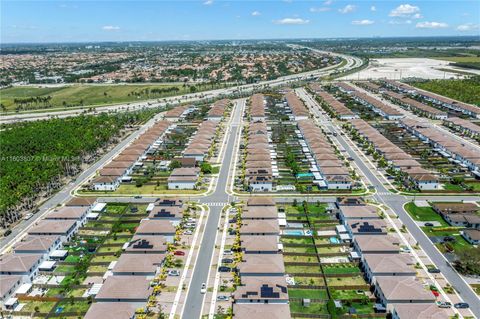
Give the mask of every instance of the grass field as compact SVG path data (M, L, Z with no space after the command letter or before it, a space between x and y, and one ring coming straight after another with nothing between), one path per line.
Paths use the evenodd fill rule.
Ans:
M137 85L75 85L69 86L44 88L40 87L13 87L0 90L0 103L4 106L6 111L15 111L19 104L14 103L14 99L24 99L40 97L44 98L50 96L51 100L45 103L40 102L25 104L23 110L31 110L49 108L57 108L83 106L98 106L119 103L136 102L144 100L160 98L176 95L191 93L190 88L179 84L141 84ZM147 93L147 89L150 93L152 89L162 89L166 90L175 88L179 91L167 91L156 94ZM211 85L196 86L198 91L203 90L212 89Z
M412 216L412 218L418 221L422 221L427 222L435 221L439 222L442 226L448 226L448 225L442 217L438 214L430 207L417 207L414 203L410 202L405 205L405 208L408 213Z
M437 57L433 59L448 61L453 62L480 62L480 57L474 56L465 56L463 57Z

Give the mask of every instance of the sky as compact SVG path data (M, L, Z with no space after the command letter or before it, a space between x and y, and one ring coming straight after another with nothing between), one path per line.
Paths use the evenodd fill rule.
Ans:
M0 43L47 42L151 41L192 40L249 39L389 37L404 36L480 35L480 1L447 0L403 1L384 0L380 1L346 1L334 0L312 1L281 0L257 1L246 0L230 1L213 0L167 1L158 0L142 1L89 1L41 1L1 0Z

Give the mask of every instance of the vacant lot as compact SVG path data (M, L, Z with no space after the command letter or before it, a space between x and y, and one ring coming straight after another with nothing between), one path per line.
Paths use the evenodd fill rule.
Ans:
M419 207L415 205L415 203L410 202L405 205L405 208L408 213L412 216L412 218L418 221L430 222L435 221L439 222L442 226L448 226L448 225L442 217L438 214L430 207Z
M462 57L440 57L434 59L449 61L454 62L480 62L480 57L474 56L464 56Z

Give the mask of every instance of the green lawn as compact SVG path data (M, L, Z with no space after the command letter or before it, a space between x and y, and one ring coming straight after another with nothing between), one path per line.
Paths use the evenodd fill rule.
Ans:
M329 298L328 297L326 290L322 289L298 289L290 288L292 289L288 289L288 294L290 298L298 298L317 299L321 299L325 300Z
M359 276L354 276L356 277L328 277L326 278L328 286L336 286L336 287L340 286L357 285L363 285L367 284L363 277Z
M308 246L300 247L292 247L284 246L284 252L304 253L316 253L315 247L312 245Z
M363 291L351 290L331 289L330 290L333 299L341 300L358 299L363 298L367 298Z
M448 226L448 223L438 214L430 207L417 207L414 202L410 202L405 205L406 212L407 211L412 217L412 218L418 221L422 221L426 222L435 221L439 222L442 226Z
M325 286L325 282L323 278L324 277L304 277L296 276L294 277L295 281L295 284L298 285L307 285L314 286L312 285L321 286Z
M433 58L439 60L443 60L453 62L480 62L480 57L476 56L466 56L462 57L443 57Z
M284 262L307 262L311 263L318 262L316 255L314 256L300 256L284 255L283 258L284 258Z
M14 99L22 99L34 97L45 97L50 96L52 100L46 105L55 108L86 106L97 106L128 102L136 102L149 99L153 99L176 95L181 95L186 93L190 93L190 88L175 84L153 84L151 85L143 84L137 85L76 85L50 88L28 87L13 87L0 90L0 102L9 110L15 110L18 105L14 103ZM178 88L178 91L165 92L161 94L149 95L140 93L144 90L159 88L174 88ZM46 108L42 102L25 106L29 109L35 109ZM201 85L196 85L198 90L212 89L212 86Z
M281 238L281 242L283 243L296 244L308 244L308 245L312 244L312 238L310 237L305 237L301 236L291 237L287 238L282 236Z
M79 314L83 314L86 313L90 306L90 305L86 300L84 301L72 301L67 299L62 301L58 304L56 309L63 308L62 312L74 312Z
M312 264L312 266L305 266L289 265L285 265L285 272L288 273L321 273L321 270L319 265Z
M24 307L23 306L22 311L31 312L35 311L35 308L38 307L38 312L48 312L52 309L55 304L55 302L37 301L28 301Z
M290 303L290 311L293 313L317 314L328 314L326 303L314 303L312 302L309 307L304 307L301 302L293 301L291 302Z
M356 274L361 272L359 268L360 267L347 265L348 266L340 265L338 266L323 266L323 270L325 274Z

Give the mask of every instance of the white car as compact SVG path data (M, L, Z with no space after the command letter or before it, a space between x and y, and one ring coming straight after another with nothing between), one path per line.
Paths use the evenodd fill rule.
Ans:
M200 292L202 293L200 294L205 294L206 292L206 284L204 283L202 283Z
M34 215L32 213L28 213L24 216L24 220L28 220Z
M180 271L176 270L169 270L168 273L169 276L180 276Z

